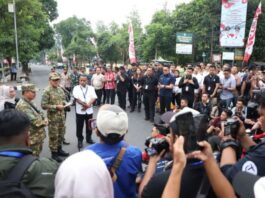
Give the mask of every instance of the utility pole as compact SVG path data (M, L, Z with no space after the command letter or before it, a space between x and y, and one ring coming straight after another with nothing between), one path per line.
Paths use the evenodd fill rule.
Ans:
M18 70L19 66L19 58L18 49L18 45L17 30L17 23L16 8L16 2L17 1L13 0L14 17L14 24L15 34L16 48L16 66Z

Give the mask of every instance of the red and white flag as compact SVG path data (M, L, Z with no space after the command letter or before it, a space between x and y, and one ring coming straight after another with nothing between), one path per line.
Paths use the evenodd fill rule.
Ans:
M128 29L129 37L129 55L130 63L132 64L137 62L136 57L135 51L134 40L134 36L132 24L130 21Z
M248 62L251 56L253 51L253 47L255 43L256 32L258 20L260 14L262 13L261 8L261 1L260 3L255 13L255 14L250 30L248 40L246 46L244 57L244 62Z

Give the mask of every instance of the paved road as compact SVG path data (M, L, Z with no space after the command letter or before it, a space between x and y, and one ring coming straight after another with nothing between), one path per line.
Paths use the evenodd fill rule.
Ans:
M135 112L131 113L127 111L129 116L129 130L127 135L125 139L130 145L134 145L143 149L144 147L144 143L145 139L150 133L152 126L150 122L144 120L144 115L143 108L141 113ZM35 101L36 105L40 108L40 101L43 90L48 84L48 79L49 67L42 65L32 65L32 73L30 76L31 82L35 83L40 90L37 94ZM72 143L68 146L64 146L64 149L71 153L78 152L77 145L77 140L75 134L76 129L74 106L71 110L67 115L66 126L66 139ZM50 153L47 142L48 138L47 136L43 149L41 156L50 157ZM94 133L93 138L96 142L98 139ZM95 107L94 117L96 117L97 111Z

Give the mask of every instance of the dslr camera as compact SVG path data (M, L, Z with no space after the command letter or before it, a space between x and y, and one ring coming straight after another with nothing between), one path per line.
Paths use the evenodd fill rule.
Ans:
M145 150L148 156L153 156L159 154L164 150L167 152L169 151L169 144L165 138L158 138L152 137L148 137L145 142L145 146L147 147Z
M236 138L239 128L240 124L238 120L232 118L230 119L229 119L225 122L224 127L224 135L226 136L230 135L234 138Z

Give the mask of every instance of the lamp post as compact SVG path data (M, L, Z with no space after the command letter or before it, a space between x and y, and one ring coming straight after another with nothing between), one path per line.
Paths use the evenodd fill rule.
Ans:
M16 55L16 66L18 69L19 65L19 56L18 47L18 43L17 28L16 13L16 5L15 0L13 0L13 4L9 4L8 7L9 12L14 13L14 27L15 39Z

